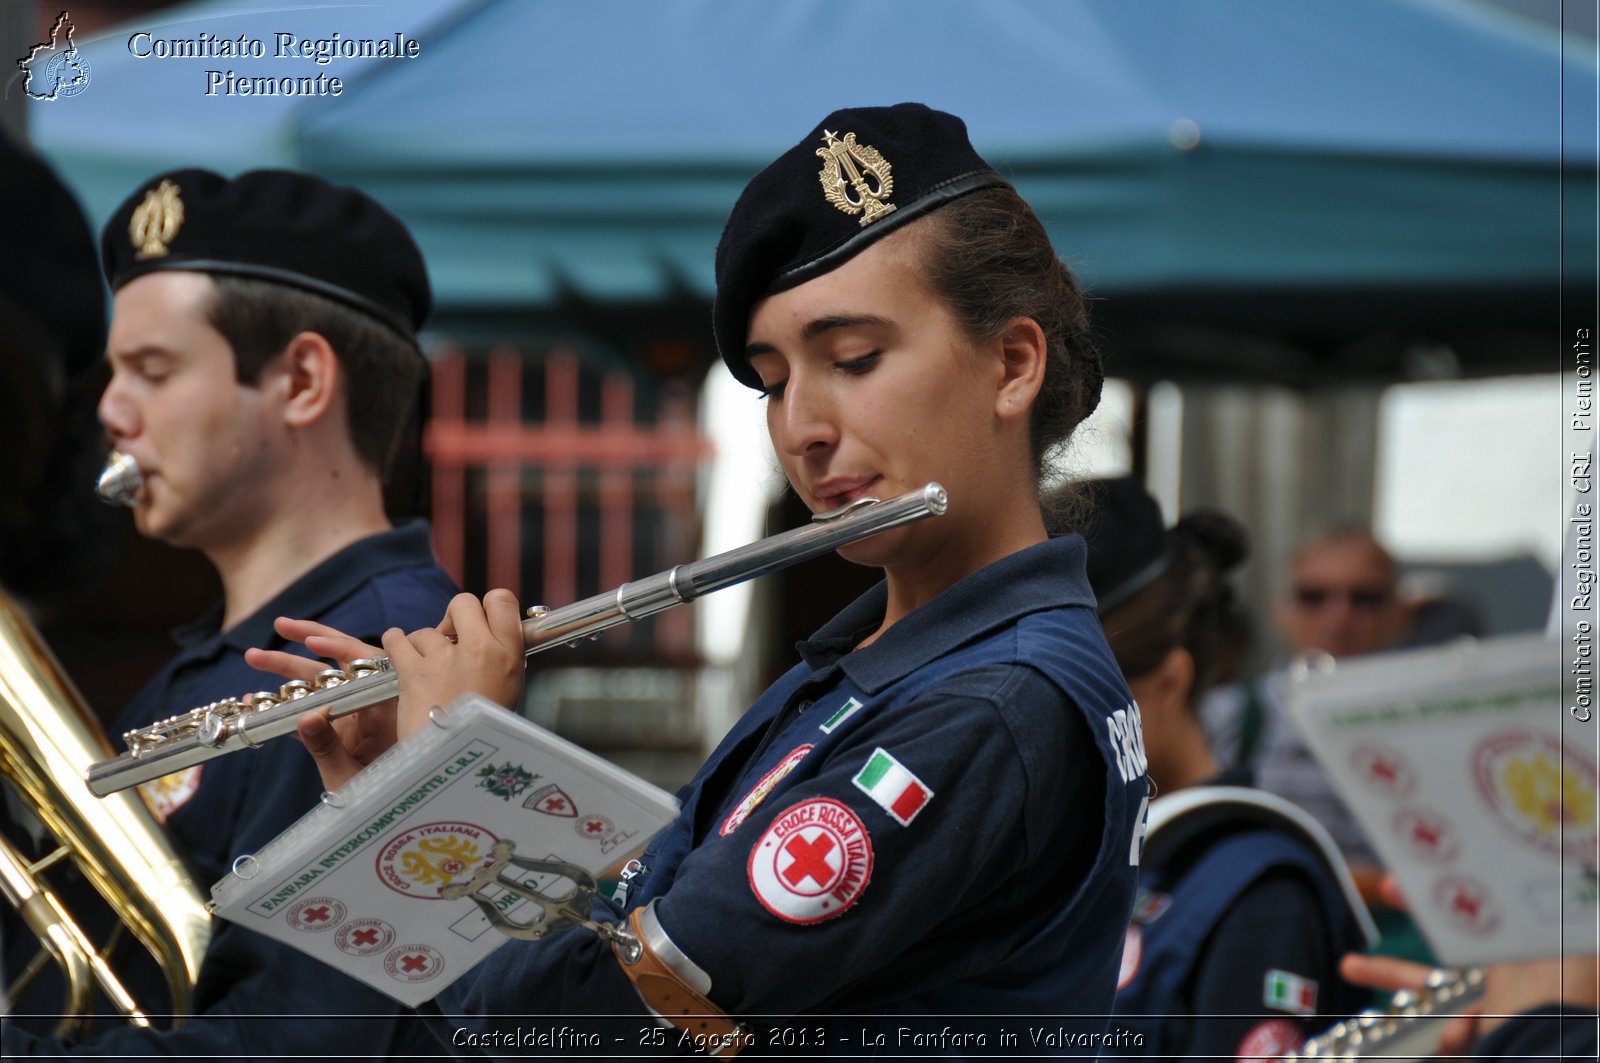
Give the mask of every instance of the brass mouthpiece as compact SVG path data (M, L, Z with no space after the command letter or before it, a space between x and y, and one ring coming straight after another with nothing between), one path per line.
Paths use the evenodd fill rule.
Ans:
M106 465L99 477L96 486L97 495L105 504L130 506L134 504L143 482L143 476L137 462L132 456L113 450L108 457Z

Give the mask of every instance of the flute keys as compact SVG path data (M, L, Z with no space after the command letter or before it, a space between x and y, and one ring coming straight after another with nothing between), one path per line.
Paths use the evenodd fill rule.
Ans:
M197 731L195 737L202 744L209 747L215 747L221 744L225 737L227 728L225 722L219 714L210 714L205 717Z
M307 680L291 680L280 687L278 698L279 702L302 699L312 693L313 687Z
M334 688L343 684L348 681L349 677L342 669L326 669L318 672L313 682L318 689L325 690Z
M383 670L378 661L373 659L357 659L349 662L348 673L351 678L359 679Z

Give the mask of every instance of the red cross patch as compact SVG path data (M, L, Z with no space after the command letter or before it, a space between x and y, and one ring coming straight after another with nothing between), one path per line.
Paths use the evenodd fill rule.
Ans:
M1259 1023L1249 1030L1236 1048L1236 1063L1269 1063L1299 1048L1304 1039L1299 1027L1292 1021L1280 1018L1272 1018Z
M858 900L870 877L873 859L871 841L863 823L848 806L834 800L818 798L802 802L780 813L754 845L748 861L748 878L755 896L765 909L784 921L801 924L817 923L840 915Z

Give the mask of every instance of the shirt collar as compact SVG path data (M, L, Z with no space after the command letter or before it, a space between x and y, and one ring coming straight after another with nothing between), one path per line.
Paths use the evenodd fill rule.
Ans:
M253 614L225 632L219 632L224 606L220 600L199 617L173 630L172 635L183 651L199 650L209 639L240 651L252 647L267 647L281 643L272 626L278 615L302 618L317 617L379 574L399 568L434 563L428 524L423 520L415 520L354 542L312 568Z
M1086 547L1081 537L1071 533L1011 554L968 576L897 622L885 635L863 650L850 650L863 635L881 623L887 600L887 583L878 583L797 648L810 666L822 667L844 653L840 665L852 681L872 694L960 646L1031 613L1062 606L1093 607L1095 600L1084 572Z

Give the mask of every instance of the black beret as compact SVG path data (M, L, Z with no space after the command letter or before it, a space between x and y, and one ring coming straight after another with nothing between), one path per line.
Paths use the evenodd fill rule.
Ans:
M45 163L0 133L0 201L11 205L6 230L11 253L0 256L0 319L10 340L6 350L16 356L30 355L52 363L37 366L47 379L60 381L82 371L102 356L105 340L105 298L91 231L70 192Z
M789 289L835 269L890 232L965 193L1008 183L974 151L962 119L915 102L890 106L833 111L809 136L758 174L744 190L730 215L717 249L714 330L719 353L735 377L753 389L761 386L745 355L748 320L753 304L768 295Z
M114 212L102 235L103 267L113 290L144 274L158 270L182 270L253 277L317 292L370 314L412 339L432 308L430 287L422 255L404 225L372 198L353 188L336 186L308 174L284 170L249 171L231 180L205 170L181 169L150 178Z
M1173 559L1172 541L1156 501L1135 478L1125 477L1091 481L1084 486L1093 509L1081 532L1087 544L1086 574L1097 599L1099 613L1104 615L1132 597L1162 574Z

